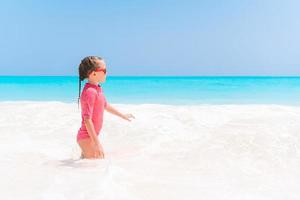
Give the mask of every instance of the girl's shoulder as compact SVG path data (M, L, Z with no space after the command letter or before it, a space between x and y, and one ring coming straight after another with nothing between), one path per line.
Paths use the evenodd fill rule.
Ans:
M97 96L97 90L95 88L89 87L90 88L85 88L82 92L81 97L82 95L82 99L87 99L85 98L93 97Z
M96 89L92 87L88 87L84 89L83 92L85 92L87 94L97 94L97 89Z

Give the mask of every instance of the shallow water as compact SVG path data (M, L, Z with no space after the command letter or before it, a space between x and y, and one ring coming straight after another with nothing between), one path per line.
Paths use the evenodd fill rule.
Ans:
M79 199L141 199L145 200L172 199L204 199L208 200L223 199L237 200L244 199L254 200L259 199L299 199L300 170L300 106L269 105L193 105L126 104L111 104L122 112L135 114L136 119L129 122L105 112L104 125L99 137L105 151L106 158L102 160L80 160L80 150L76 143L76 134L80 124L80 114L75 103L22 101L24 102L0 102L0 132L0 178L1 198L6 199Z

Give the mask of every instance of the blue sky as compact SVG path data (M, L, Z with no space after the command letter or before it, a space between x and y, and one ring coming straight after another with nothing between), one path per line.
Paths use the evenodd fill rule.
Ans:
M207 0L197 1L187 0L183 1L173 0L167 1L161 0L144 1L140 0L124 1L111 0L107 1L94 0L82 1L73 0L31 1L0 0L0 51L1 55L0 70L0 75L77 75L77 67L81 59L87 55L99 55L106 60L109 75L300 75L300 1L294 0Z

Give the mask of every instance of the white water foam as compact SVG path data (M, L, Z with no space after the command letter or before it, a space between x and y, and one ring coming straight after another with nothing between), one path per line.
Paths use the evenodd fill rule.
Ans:
M106 112L104 118L104 125L99 137L105 151L106 158L102 160L80 160L80 149L76 142L76 136L80 123L80 113L76 104L57 102L25 102L0 102L0 132L0 186L2 199L50 199L61 200L70 199L74 200L89 199L131 199L155 200L164 199L206 199L255 200L300 199L299 187L300 183L300 107L276 105L208 105L184 106L144 104L138 105L112 104L121 112L134 114L136 118L131 123Z

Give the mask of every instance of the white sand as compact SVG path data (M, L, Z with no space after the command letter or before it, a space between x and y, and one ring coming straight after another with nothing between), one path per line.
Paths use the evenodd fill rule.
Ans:
M95 199L111 200L134 199L151 200L182 199L229 200L281 200L300 199L300 107L272 105L210 105L188 106L145 105L113 105L122 112L135 114L136 120L129 122L105 112L104 126L99 138L105 150L106 160L79 160L80 150L76 143L76 136L80 123L80 113L77 109L77 105L58 102L0 102L0 109L0 163L0 177L1 199L49 199L62 200Z

